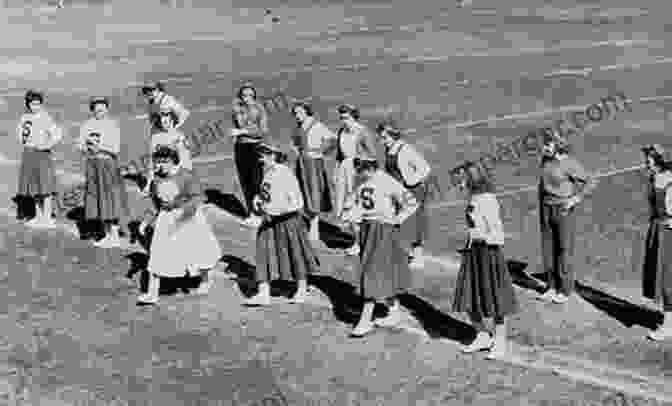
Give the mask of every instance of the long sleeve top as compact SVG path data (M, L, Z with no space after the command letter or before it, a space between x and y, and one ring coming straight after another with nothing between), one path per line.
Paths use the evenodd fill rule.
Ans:
M334 149L336 150L336 160L340 162L346 159L353 158L362 153L371 156L376 156L376 149L373 134L363 125L357 124L351 131L344 126L338 130L335 144L329 148L329 152Z
M247 133L237 136L237 142L257 142L262 140L269 133L268 122L268 115L264 107L259 103L255 103L251 105L247 105L237 100L234 104L232 117L235 128L248 131Z
M587 171L582 164L572 157L566 157L562 159L542 159L540 183L539 187L541 198L543 203L552 205L563 204L571 198L576 197L582 198L591 192L597 185L597 180L594 175Z
M47 150L52 148L62 140L63 136L62 129L57 125L47 111L41 111L38 113L26 113L21 116L17 128L17 134L19 141L23 146L43 150Z
M295 145L300 152L311 158L322 158L326 149L328 148L329 144L337 138L336 134L329 129L326 125L314 118L305 121L299 130L300 134L294 140Z
M287 166L283 164L276 164L265 171L262 183L260 188L259 199L261 203L261 210L266 214L273 216L278 216L302 209L304 206L303 196L297 179L293 171Z
M116 119L106 118L101 119L91 118L83 123L80 128L80 132L78 146L80 150L85 150L88 142L93 143L97 145L99 149L115 156L119 155L121 138L119 125Z
M150 103L148 107L148 115L151 127L151 134L161 131L159 116L160 111L173 111L178 117L178 121L175 126L175 128L180 128L185 122L190 115L190 112L174 97L162 92L157 101Z
M410 188L415 186L424 181L429 175L431 171L431 167L421 154L415 148L403 141L397 141L386 150L386 170L396 179L402 183L405 187Z
M367 180L358 186L350 197L346 201L343 218L347 221L357 222L368 221L390 224L401 224L418 209L418 203L413 194L408 191L390 175L379 169Z
M185 135L180 130L174 129L158 132L151 136L149 142L149 152L150 158L159 146L168 146L177 150L180 161L180 166L188 170L192 170L193 168L191 153L187 145L187 141Z
M483 193L474 195L471 197L466 209L467 224L470 241L481 240L489 244L500 245L504 244L504 236L503 225L500 214L500 205L496 197L493 193Z

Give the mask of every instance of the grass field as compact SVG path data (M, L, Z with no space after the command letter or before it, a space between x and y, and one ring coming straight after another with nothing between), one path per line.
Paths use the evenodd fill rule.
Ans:
M627 169L640 164L640 145L653 142L672 147L664 133L672 90L665 80L670 58L666 17L672 6L662 0L628 1L476 1L473 9L457 9L454 4L430 0L330 2L315 6L307 0L277 3L193 0L194 10L115 3L106 10L75 1L70 9L38 15L7 9L7 38L2 40L6 86L0 130L7 132L2 145L6 224L0 228L0 251L6 271L1 281L2 375L16 387L18 374L29 377L32 396L72 404L149 404L182 405L210 404L263 405L265 396L290 405L575 405L620 404L619 393L632 405L672 403L672 348L669 343L648 343L643 337L661 316L640 298L640 269L647 213L641 172ZM505 363L463 356L459 349L475 332L450 310L457 271L455 249L463 243L463 208L458 193L450 190L432 210L432 235L427 247L432 256L425 269L415 272L413 291L402 300L408 315L402 329L378 332L360 341L346 338L359 309L352 287L356 277L353 265L340 255L321 249L322 273L312 281L317 288L309 304L259 311L239 307L240 295L252 289L245 271L254 260L251 232L215 210L209 216L225 251L241 277L238 283L219 279L214 292L206 298L167 297L159 309L136 309L134 284L125 278L129 251L98 250L59 230L39 235L12 222L9 200L15 189L19 148L11 135L27 87L45 88L49 109L69 127L68 139L57 151L58 167L71 175L82 171L72 145L77 123L85 119L89 95L109 94L122 125L125 161L141 155L144 106L138 96L139 83L165 79L168 89L192 109L187 132L210 120L226 118L233 93L240 83L251 79L266 96L280 91L295 98L311 98L321 119L335 127L335 107L344 101L361 105L365 121L373 127L384 114L396 115L411 131L410 139L428 156L447 190L450 169L566 115L569 105L578 110L620 91L633 101L632 110L595 125L571 141L578 157L590 168L604 174L595 193L580 209L577 245L578 296L562 308L536 302L536 292L522 286L517 290L523 310L510 321L515 352ZM534 192L526 188L536 183L537 156L529 156L495 167L505 223L507 257L526 263L529 273L539 272L538 212ZM196 170L207 185L236 193L230 143L225 141L211 146ZM270 119L274 139L287 143L294 127L287 112L279 111ZM270 8L280 21L273 23L263 9Z

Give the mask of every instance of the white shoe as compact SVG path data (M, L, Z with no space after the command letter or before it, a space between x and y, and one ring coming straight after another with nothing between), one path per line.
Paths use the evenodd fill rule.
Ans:
M268 306L271 304L270 301L270 297L266 295L262 295L258 294L244 301L244 305L247 306Z
M147 293L138 296L137 300L137 304L140 305L157 305L159 300L158 297L154 297Z
M305 303L307 299L307 292L297 292L294 296L289 299L289 302L294 304L298 304Z
M668 326L663 325L661 326L655 330L650 332L647 337L652 340L655 341L662 341L672 337L672 325L668 325Z
M358 256L360 253L360 249L359 244L355 243L354 245L349 248L348 247L345 251L345 255L350 256Z
M353 330L350 335L353 338L362 338L374 330L375 328L374 324L371 322L366 323L358 324Z
M486 359L493 360L501 359L505 357L507 352L504 344L499 344L495 343L490 350L487 356L486 355Z
M470 345L463 347L462 352L465 353L473 353L485 350L489 350L493 347L494 341L490 334L483 332L479 332L474 341Z
M204 282L201 283L195 291L194 293L197 295L207 295L214 284L214 280L210 277L209 277L208 281Z
M538 296L538 299L542 301L549 302L554 302L556 299L557 293L555 290L549 289L542 295Z
M552 300L554 303L558 304L562 304L566 303L569 299L569 296L566 295L562 293L557 293Z
M39 226L40 220L37 218L39 217L35 217L30 220L24 222L24 225L28 227L34 228L38 228Z
M257 228L260 226L261 222L261 218L253 215L249 217L244 220L244 224L249 227L253 228Z
M390 311L386 317L375 319L373 321L376 326L383 327L394 327L401 323L401 315L399 311Z
M415 269L419 269L424 268L425 264L425 259L420 256L412 256L409 263L409 267Z

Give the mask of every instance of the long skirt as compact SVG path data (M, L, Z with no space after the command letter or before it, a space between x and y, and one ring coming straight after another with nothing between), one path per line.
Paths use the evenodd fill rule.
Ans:
M363 222L360 227L360 294L366 299L381 300L393 297L410 289L412 281L406 252L401 248L401 238L399 226L375 222Z
M355 177L354 158L348 158L338 163L334 174L335 192L335 214L339 217L342 213L346 199L354 190Z
M643 271L643 296L663 303L664 311L672 311L672 251L669 246L672 242L672 230L668 228L658 220L651 220L647 234Z
M415 213L408 218L402 225L402 234L409 237L412 246L422 246L424 242L428 239L429 223L428 205L432 202L440 199L441 190L436 176L431 175L425 182L408 189L414 196L418 203L418 208Z
M304 211L311 216L315 216L321 213L327 213L332 210L331 193L329 185L329 181L323 158L312 158L302 154L297 158L296 173L304 198Z
M18 196L46 197L56 193L57 180L55 175L55 171L52 159L52 154L50 150L40 150L33 148L27 147L23 150L19 173L18 188Z
M128 210L128 202L124 180L122 179L117 159L110 157L89 157L86 161L86 172L85 195L84 199L85 219L90 220L99 220L106 221L115 220L119 221Z
M253 207L253 198L260 192L260 185L263 179L263 163L261 162L257 143L251 142L236 142L234 148L234 157L235 163L238 173L240 184L248 211L251 211Z
M296 212L273 217L269 220L265 220L260 226L257 236L256 247L256 279L260 282L268 282L274 280L305 280L308 274L314 273L319 270L319 263L314 250L307 237L307 226L301 215Z
M184 277L186 273L190 276L197 276L200 270L212 268L217 264L223 254L218 241L204 215L200 207L194 216L185 223L176 225L176 220L183 213L181 209L169 211L161 211L154 226L154 231L151 244L151 249L148 267L148 271L163 277Z
M472 242L471 247L463 252L461 266L458 274L452 310L483 318L496 317L502 317L518 312L518 303L516 298L511 276L500 246L487 244L481 241Z

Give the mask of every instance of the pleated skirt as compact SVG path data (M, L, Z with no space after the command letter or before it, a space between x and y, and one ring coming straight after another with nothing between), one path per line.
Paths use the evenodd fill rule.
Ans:
M312 158L300 153L296 163L296 173L304 198L304 209L306 213L312 216L322 213L329 213L332 209L332 200L328 176L323 158Z
M411 288L412 280L406 252L401 246L399 226L377 222L363 222L360 227L360 292L362 297L379 301L405 292Z
M88 220L118 220L128 213L128 199L124 181L121 176L117 158L107 157L90 157L86 159L85 177L86 175L84 200L85 218Z
M410 237L412 245L421 245L429 238L429 220L428 205L432 202L438 201L441 197L441 192L438 180L435 175L430 175L426 181L414 187L408 189L414 196L418 203L418 208L415 213L408 218L402 225L402 235Z
M453 304L453 311L479 316L482 318L501 317L516 313L518 309L518 303L516 298L511 276L500 246L487 244L481 241L472 242L471 247L463 252L462 263L458 274Z
M161 211L156 221L152 238L150 256L147 270L162 277L172 277L197 276L201 270L209 269L215 266L221 258L222 254L220 245L200 207L194 216L188 221L178 226L176 224L177 219L181 214L182 210Z
M21 163L19 171L18 190L18 196L24 196L43 197L53 195L57 190L57 183L51 150L39 150L34 148L26 147L22 153Z
M645 245L645 254L643 268L643 296L654 300L658 302L662 302L668 311L672 311L672 230L667 228L660 220L652 220L649 225Z
M297 211L283 215L275 216L269 220L265 220L260 226L257 236L256 245L256 279L260 282L269 282L273 280L299 280L304 279L310 274L318 272L319 268L319 261L313 248L307 237L307 227L304 218Z

